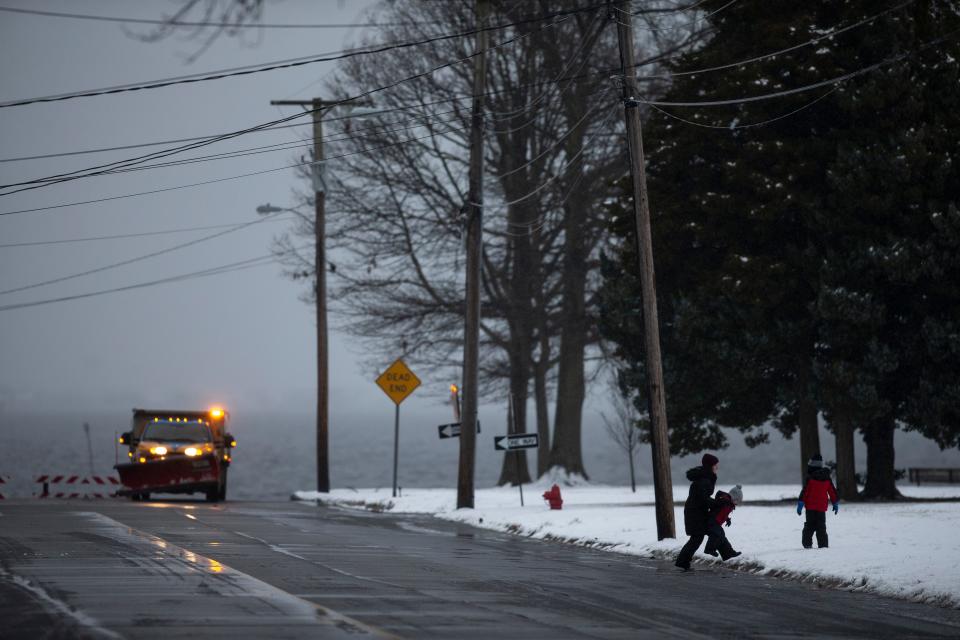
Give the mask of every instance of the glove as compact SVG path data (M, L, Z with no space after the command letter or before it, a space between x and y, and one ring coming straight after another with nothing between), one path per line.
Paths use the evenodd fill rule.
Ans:
M833 512L835 515L838 514L839 508L839 501L832 503Z
M798 516L802 515L802 512L804 507L804 503L802 500L798 500L797 505L797 514Z
M730 527L732 523L732 520L729 518L727 518L725 522L726 527Z

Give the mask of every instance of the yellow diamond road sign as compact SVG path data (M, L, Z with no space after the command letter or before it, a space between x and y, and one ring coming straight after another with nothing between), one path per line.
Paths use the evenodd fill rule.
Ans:
M407 366L403 361L398 359L385 371L377 378L376 382L391 399L398 405L404 401L421 383L417 377Z

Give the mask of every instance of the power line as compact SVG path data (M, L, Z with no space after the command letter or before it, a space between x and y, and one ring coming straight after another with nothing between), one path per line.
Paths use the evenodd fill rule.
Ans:
M767 94L731 99L693 102L667 101L650 101L638 99L641 103L662 107L667 106L696 107L719 106L748 103L778 98L844 82L851 79L871 72L888 65L900 62L912 55L953 38L960 30L956 29L941 37L923 44L915 49L890 58L885 59L863 68L837 77L812 84Z
M650 32L672 31L677 29L689 27L704 21L723 11L740 0L731 0L712 12L704 15L694 20L688 24L682 24L665 27L652 27L641 25L642 26L633 25L634 29ZM642 9L630 14L632 15L640 15L646 12ZM623 13L627 13L615 6L613 10ZM614 18L618 24L622 24L619 19ZM699 2L696 6L704 3Z
M839 87L834 87L825 93L800 107L782 115L771 118L758 122L746 124L713 125L701 123L678 116L667 111L653 104L648 105L652 108L668 117L690 125L708 129L735 130L759 127L781 120L794 115L812 106L821 101L839 89Z
M907 1L860 21L842 28L838 28L806 41L786 48L751 58L723 65L689 71L673 72L668 74L639 76L640 79L664 79L713 72L748 64L770 58L829 39L837 35L870 23L887 14L912 4L915 0ZM74 151L0 159L0 163L53 158L165 145L200 141L230 135L229 133L201 136ZM511 87L510 89L556 84L588 77L589 73L568 77L559 77L553 80L537 82ZM312 126L312 122L305 122L265 127L252 132L257 133L304 126ZM421 107L472 99L471 94L430 102L414 106ZM406 106L364 113L363 117L406 110ZM343 116L324 118L325 122L348 120L358 116L347 115ZM485 92L485 96L495 95L508 90L504 89ZM643 61L635 67L647 66L652 61ZM503 112L507 114L515 112Z
M314 146L314 142L306 141L292 141L260 146L173 161L105 171L105 175L115 175L133 171L178 166L222 159L227 159ZM459 113L458 108L434 113L417 115L415 117L372 126L366 126L355 135L332 134L321 139L325 142L336 142L358 140L377 137L377 133L392 133L431 125L435 119L440 124L447 124L457 120L459 115L441 121L438 117ZM530 125L533 121L532 119L520 126L506 130L489 129L491 133L511 133ZM513 113L518 113L529 110L545 97L550 90L541 94L534 102ZM592 38L585 41L583 46L578 49L576 55L582 52L589 42L599 36L601 30L596 32ZM417 121L417 124L391 129L387 128L397 124L404 124ZM561 97L573 83L572 79L560 92ZM573 59L564 68L560 76L567 72L572 65ZM560 79L552 81L559 85ZM586 57L580 67L587 62ZM327 121L336 120L330 117ZM366 117L371 114L361 114Z
M314 110L307 110L302 113L289 116L257 125L203 141L145 155L125 160L116 161L86 169L78 170L45 178L0 186L2 188L25 185L35 185L3 194L7 195L62 182L100 174L102 169L124 164L128 166L171 155L242 135L313 114ZM362 99L379 92L398 86L403 83L431 75L437 71L473 58L484 51L496 49L510 44L556 25L569 18L569 15L564 15L558 20L526 33L512 38L482 50L436 66L429 70L412 75L387 85L381 86L341 100L324 105L324 109L328 110L334 107ZM63 178L56 182L47 182L52 178ZM35 184L42 182L47 184Z
M271 254L202 270L165 278L108 289L28 302L0 305L0 312L32 307L93 297L109 294L154 286L167 283L178 282L196 278L205 277L262 266L273 263L277 259Z
M232 223L227 224L187 227L174 229L131 233L50 240L30 241L0 244L0 248L28 247L67 244L96 241L137 238L217 229L242 227L245 223ZM275 222L296 220L292 217L281 216L273 217L263 221Z
M87 270L47 280L0 291L0 295L16 293L35 288L46 286L128 265L199 244L249 227L263 222L270 218L265 217L242 224L238 226L186 242L168 247L128 259Z
M0 108L5 108L39 103L63 101L79 98L155 89L175 85L209 81L313 64L340 60L358 56L386 52L398 49L414 47L441 41L470 36L481 32L494 31L559 17L568 17L580 13L596 10L606 5L600 3L585 7L555 12L538 17L448 34L444 34L414 41L399 42L371 48L344 52L336 55L322 56L230 71L216 72L198 76L185 76L75 92L0 102Z
M781 55L834 37L840 34L873 22L887 14L901 9L915 2L915 0L906 0L905 2L845 27L831 30L819 36L798 44L775 51L732 63L694 70L673 72L667 74L638 76L642 79L670 79L679 77L709 73L750 64Z
M215 160L228 159L281 151L285 151L313 146L313 142L304 142L293 141L260 146L172 161L104 171L99 175L119 175L125 173L137 171L186 165L207 162ZM384 126L376 126L363 129L365 134L351 135L339 135L335 134L321 139L326 142L335 142L361 140L371 138L377 138L377 134L386 134L424 127L434 124L431 120L438 116L456 112L452 110L421 117L419 123L393 129L388 129ZM448 124L459 119L455 117L443 120L437 119L437 124ZM415 118L401 122L412 122ZM390 124L398 124L398 121Z
M154 146L202 141L229 135L229 133L217 134L132 144L110 147L104 147L74 151L53 153L38 155L7 158L0 159L1 163L46 159L124 150ZM398 107L381 110L368 111L360 115L349 115L324 118L324 122L351 120L358 117L367 117L400 111L407 111L412 107ZM312 126L313 122L303 122L262 128L250 133L270 132L297 127ZM470 96L459 97L414 105L418 107L432 106L439 104L463 100L470 100ZM430 117L454 112L455 110L430 114L422 114L422 117Z
M912 54L936 45L955 36L960 30L957 29L914 50L834 78L792 89L754 96L724 100L692 102L666 101L650 101L639 99L642 103L660 107L669 106L697 107L704 106L720 106L747 103L774 99L840 83L876 70L884 66L899 62ZM217 179L137 193L85 201L6 212L0 212L0 216L55 209L84 204L88 204L157 193L204 185L247 177L313 164L311 161L282 167ZM388 145L383 148L430 137L432 134ZM353 155L378 149L367 149L339 156ZM454 127L446 132L459 129ZM523 196L528 197L535 192Z
M312 161L307 161L269 169L193 183L162 188L146 191L83 201L4 212L0 212L0 216L28 213L110 201L160 193L223 182L275 172L298 167L313 165L319 163ZM325 158L320 162L325 162L353 155L377 151L401 144L431 137L433 133L427 135L416 137L379 147L364 149ZM449 128L446 133L458 130L462 130L466 127Z
M271 29L319 29L344 28L389 27L412 26L419 23L403 23L397 22L375 23L317 23L307 24L285 23L229 23L210 21L192 21L134 18L68 13L6 7L0 7L0 12L4 12L45 17L62 18L104 22L139 24L178 27L210 27L230 29L264 28ZM421 24L434 24L440 21L425 21Z

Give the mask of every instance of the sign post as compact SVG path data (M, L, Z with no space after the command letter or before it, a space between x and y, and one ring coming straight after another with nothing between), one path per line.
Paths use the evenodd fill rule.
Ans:
M393 463L393 487L392 496L397 497L399 422L399 411L400 405L420 384L420 380L407 366L402 360L398 359L377 378L376 383L395 403L395 435Z
M536 433L521 433L503 436L494 436L495 449L515 453L518 475L518 483L520 494L521 506L524 506L523 500L522 485L519 474L519 456L524 449L539 447L539 435Z

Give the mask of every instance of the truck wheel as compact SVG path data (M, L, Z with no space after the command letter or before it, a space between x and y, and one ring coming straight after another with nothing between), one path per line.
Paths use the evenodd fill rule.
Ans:
M214 487L206 491L206 502L216 502L219 500L219 496L220 492L219 487Z

